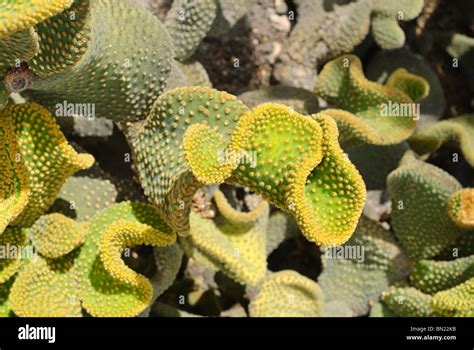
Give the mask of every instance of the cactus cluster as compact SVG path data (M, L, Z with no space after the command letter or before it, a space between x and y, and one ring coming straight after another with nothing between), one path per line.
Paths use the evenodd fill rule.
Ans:
M474 166L474 115L469 111L442 119L450 96L444 96L440 77L407 47L392 52L411 40L400 25L417 17L424 7L421 0L294 1L298 17L283 49L276 46L271 85L223 91L195 55L206 36L212 42L235 35L249 24L241 19L250 11L261 11L263 0L182 0L166 1L90 0L0 0L0 256L0 277L0 316L47 317L249 316L253 317L474 316L474 192L471 173ZM467 36L448 36L442 32L432 36L454 58L460 58L464 70L473 44ZM293 10L281 2L277 18L292 21ZM374 216L372 199L376 193L383 202L384 212ZM451 165L439 160L447 150L454 150Z

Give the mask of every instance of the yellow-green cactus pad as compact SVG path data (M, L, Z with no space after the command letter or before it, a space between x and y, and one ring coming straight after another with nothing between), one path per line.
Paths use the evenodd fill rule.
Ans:
M422 129L410 137L409 142L411 147L419 154L429 154L434 152L445 143L457 145L462 152L467 162L474 168L474 114L468 114L434 123Z
M22 155L15 136L15 130L12 121L7 114L0 110L0 168L2 172L0 179L0 233L4 231L8 224L12 222L25 208L27 204L30 191L29 188L28 173L25 164L22 160Z
M431 296L423 293L417 289L412 287L391 287L389 291L382 293L382 302L396 315L402 317L432 317L436 315L430 304Z
M20 1L16 0L2 0L0 3L0 7L2 11L0 14L0 40L18 31L32 27L38 23L58 13L71 6L73 0L24 0Z
M28 61L35 55L36 55L39 49L38 36L33 28L29 28L15 33L5 38L0 40L0 78L4 75L8 68L17 66L22 62Z
M15 314L21 317L82 317L80 301L77 294L78 286L72 270L75 254L70 255L52 260L43 258L38 256L33 259L24 266L15 280L11 289L8 302Z
M59 213L52 213L52 214L41 216L34 224L29 231L31 241L40 254L48 258L58 258L69 253L83 243L87 232L87 228L77 223L73 220Z
M75 0L70 8L34 26L39 38L39 52L29 63L29 67L34 71L37 76L41 77L60 72L76 63L86 51L90 41L91 28L88 19L89 14L90 0Z
M380 302L376 302L371 308L370 312L369 317L396 317L396 315L384 304Z
M182 61L187 59L194 53L201 41L207 34L211 27L216 15L217 8L215 0L175 0L167 15L165 23L172 39L175 51L175 55L176 59Z
M237 166L239 161L238 157L225 157L226 152L239 152L232 150L227 150L225 139L219 134L215 132L207 124L194 124L189 127L184 136L183 143L183 148L187 164L198 181L207 185L223 183L230 176L232 172Z
M474 277L474 255L468 257L456 259L452 261L441 261L419 260L414 266L410 276L410 280L412 284L425 293L431 294L454 287L459 284L469 279Z
M239 100L245 103L249 108L253 108L260 104L270 102L282 104L286 105L301 114L308 115L319 111L319 106L317 96L312 92L301 88L297 88L290 86L282 86L271 86L256 90L246 92L238 96Z
M51 114L43 108L33 103L26 104L8 105L0 113L2 118L8 118L12 120L20 152L19 160L26 166L30 188L28 203L26 207L13 223L15 225L27 226L32 224L42 213L46 211L53 202L59 190L64 182L70 175L79 170L89 168L94 163L94 158L88 154L78 154L68 143Z
M422 100L428 96L430 91L430 87L428 82L422 77L418 75L410 73L404 68L400 68L392 72L392 73L388 78L385 85L394 87L402 91L407 95L415 102Z
M90 315L97 316L106 316L110 317L123 316L136 316L150 305L153 295L151 286L143 288L146 282L143 277L130 271L121 264L115 264L119 248L128 242L138 243L135 239L143 240L139 233L129 229L136 226L148 235L149 232L155 232L158 240L166 239L169 243L176 237L163 222L159 214L155 208L145 203L121 202L98 213L88 221L89 232L76 263L74 267L74 271L78 279L79 289L78 293L83 306ZM110 236L112 247L108 246L104 239L104 235ZM103 264L102 259L106 261L107 267ZM126 275L126 282L121 280Z
M176 241L176 235L164 233L146 224L128 221L119 219L106 229L100 241L99 247L101 260L105 269L115 280L134 286L141 287L146 290L151 290L152 286L146 277L135 272L126 266L122 259L122 253L125 248L143 244L162 247L168 246Z
M468 229L474 228L474 188L464 188L452 194L449 200L447 207L448 213L453 221L461 227Z
M397 144L408 138L414 130L416 125L417 113L416 105L412 99L402 91L392 86L386 86L367 80L363 73L361 61L355 55L344 55L327 63L321 72L315 88L317 94L340 109L328 109L323 112L336 119L344 143L356 143L360 142L381 145ZM425 80L423 86L429 86ZM419 82L425 79L418 77Z
M424 4L424 0L375 0L371 19L372 21L372 27L371 29L372 35L377 43L382 49L389 50L399 48L403 46L405 42L405 34L398 24L398 20L405 21L409 21L417 17L422 10Z
M74 22L62 16L55 17L54 25L49 25L44 28L45 32L52 26L57 28L67 39L61 44L53 44L70 47L78 37L79 32L84 38L89 38L85 52L81 54L86 44L81 44L76 47L79 51L69 54L65 52L57 63L50 63L55 61L56 46L42 45L44 62L36 61L36 70L44 74L56 72L36 79L31 89L24 91L31 99L38 102L56 114L77 114L86 117L104 117L115 121L136 120L145 118L153 103L165 88L170 69L172 54L171 40L162 23L149 12L126 1L108 0L98 0L90 3L87 25L90 26L90 34L85 33L80 24L82 12L78 11L78 18ZM55 34L42 33L47 37Z
M195 192L202 186L191 172L185 158L182 145L185 134L189 127L194 124L204 123L220 134L224 142L228 143L232 132L241 116L249 109L230 94L205 87L185 87L169 91L159 97L146 121L133 142L133 148L141 183L146 195L159 207L164 219L176 232L186 234L189 230L189 221L190 203Z
M200 214L192 212L190 219L191 227L189 235L181 239L182 246L188 256L192 256L201 263L215 271L219 270L241 284L250 285L256 285L265 277L266 269L266 231L268 222L269 206L267 202L263 201L252 212L240 212L231 207L222 192L215 192L214 199L221 216L213 220L203 218Z
M272 274L263 281L257 294L251 302L249 306L249 312L251 317L311 317L320 316L322 311L322 306L324 298L321 290L317 283L307 278L292 270L285 270Z
M377 223L362 216L354 234L348 242L342 246L327 247L322 250L322 261L323 269L321 274L318 278L318 282L326 297L326 301L344 303L351 310L351 316L359 316L367 314L372 303L378 300L382 292L388 290L389 285L405 277L408 273L409 261L398 245L394 237Z
M436 293L433 297L430 302L431 307L439 314L446 317L474 317L474 278L472 278L457 286L447 290Z
M456 179L436 166L423 162L415 158L411 151L403 157L399 167L390 174L387 179L387 185L392 201L392 214L391 221L395 232L406 252L413 258L422 259L434 257L448 247L459 237L463 230L454 223L449 216L446 208L449 197L462 187Z
M233 149L241 149L253 155L254 162L241 162L233 174L232 180L252 189L269 201L293 214L298 225L307 239L321 245L341 244L348 240L355 228L365 200L365 187L360 175L344 154L338 143L338 132L336 124L330 117L324 114L318 114L312 117L301 115L283 105L267 103L257 107L243 117L234 134L232 142Z
M27 233L27 229L8 227L7 228L0 237L0 284L4 283L20 269L25 259L29 258L23 254L32 254L33 252L32 248L28 241Z

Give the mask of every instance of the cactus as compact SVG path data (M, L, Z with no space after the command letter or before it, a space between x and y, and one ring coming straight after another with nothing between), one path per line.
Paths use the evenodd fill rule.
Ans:
M208 34L210 36L219 36L227 32L248 12L252 5L256 4L258 0L217 0L217 10L216 17Z
M431 296L423 293L417 289L412 287L392 287L389 291L382 293L382 301L388 306L389 310L398 316L403 317L432 317L437 315L430 305L431 300Z
M389 175L387 179L388 190L392 198L392 224L395 232L405 250L412 257L419 258L431 258L440 253L461 235L463 229L457 226L450 218L446 209L447 203L452 194L462 188L457 180L442 170L434 166L416 159L413 153L409 152L402 159L400 166Z
M274 104L262 104L243 117L233 135L232 143L235 148L255 153L256 164L240 164L232 174L232 180L252 189L269 201L293 214L298 225L307 239L321 245L342 244L348 239L355 229L365 198L365 187L361 178L354 166L346 159L337 141L338 133L335 122L323 113L310 117L303 116L282 105Z
M327 303L334 301L345 304L350 309L350 316L360 316L366 314L369 310L369 305L378 300L382 292L388 290L389 285L405 277L408 273L410 262L398 245L391 233L385 230L379 225L363 216L360 221L355 233L344 246L328 248L323 252L322 258L323 270L318 279L318 283L325 294ZM338 252L349 252L355 256L338 256ZM359 255L354 254L359 251Z
M215 18L217 10L216 0L175 0L166 18L165 24L169 32L173 42L175 50L175 59L182 61L187 59L194 53L202 39L204 38L210 29Z
M474 317L474 305L473 301L474 295L474 278L470 278L469 280L457 286L447 290L436 293L430 301L430 306L439 314L443 316L456 317Z
M9 68L17 66L23 62L28 61L38 53L39 48L38 35L32 27L15 33L0 40L0 78Z
M0 41L16 32L33 27L36 24L58 13L71 6L73 0L42 0L38 1L30 0L25 1L5 0L0 1L0 7L7 10L1 12L0 19Z
M77 6L77 20L66 19L68 13L60 14L39 27L39 35L48 40L41 40L40 50L41 58L35 58L33 67L37 75L32 88L25 91L25 95L38 102L52 111L57 110L65 103L81 105L85 103L94 105L95 117L105 117L117 121L144 119L156 97L163 91L169 74L172 55L172 47L170 39L163 25L147 11L124 1L100 0L89 3L77 0L73 6ZM60 42L66 47L74 46L77 51L66 50L61 58L56 61L51 58L57 50L54 35L59 32L68 39ZM75 112L87 117L84 110ZM134 43L132 52L129 46L130 41ZM50 30L58 27L57 32ZM155 44L150 48L150 41ZM50 39L54 44L49 44Z
M445 143L454 143L460 148L467 162L474 168L474 115L468 114L441 121L423 128L409 138L410 145L415 151L421 155L433 153Z
M0 243L2 248L1 252L3 257L0 262L0 284L6 283L14 274L18 272L22 265L23 256L19 256L19 249L28 245L28 238L27 229L15 227L8 227L0 236ZM11 252L9 251L10 247L16 248L15 249L14 257L9 255Z
M371 31L373 38L382 49L389 50L399 48L403 46L405 42L405 34L398 24L398 20L409 21L417 17L420 13L424 4L424 0L374 0L374 2L371 19L372 24Z
M251 302L249 306L249 312L251 317L309 317L320 316L322 312L322 305L324 301L324 297L320 288L315 282L307 278L292 270L284 270L270 275L263 281L256 296Z
M363 74L361 61L354 55L345 55L333 60L325 65L320 75L315 88L316 93L341 109L327 109L323 111L337 120L343 144L353 146L363 143L378 145L387 145L399 143L408 138L415 129L417 116L415 111L411 107L409 113L399 113L389 107L415 106L415 101L411 98L421 98L427 95L429 86L425 79L409 73L405 70L395 70L388 79L389 84L383 85L368 81Z
M239 283L249 285L255 285L265 277L266 269L266 232L269 214L269 204L263 200L258 207L252 211L247 213L237 211L230 206L222 192L215 192L214 199L221 217L213 221L202 217L196 213L191 212L191 227L189 236L182 237L180 241L186 253L213 270L219 270L228 275Z
M414 266L410 276L410 282L424 293L432 294L442 290L449 289L473 277L474 277L474 255L472 256L463 258L459 258L451 261L441 261L419 260Z
M470 229L474 228L474 188L466 188L458 191L451 195L448 202L447 207L448 213L452 220L459 226L465 228Z
M53 202L60 188L68 176L79 170L88 168L94 163L94 158L87 154L78 154L67 142L53 118L45 109L35 104L21 104L19 105L8 105L0 112L3 126L12 122L18 146L19 151L12 155L12 161L21 162L27 170L27 178L29 185L28 200L26 206L11 224L25 226L29 226L42 214L46 211ZM22 176L15 171L12 176L22 183Z

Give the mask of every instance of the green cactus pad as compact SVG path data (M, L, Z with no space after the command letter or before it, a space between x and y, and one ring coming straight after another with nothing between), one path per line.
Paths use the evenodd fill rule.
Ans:
M336 247L326 247L322 255L323 270L318 280L328 302L334 301L346 304L351 312L351 316L360 316L368 313L370 304L378 300L382 292L388 289L390 284L405 277L408 273L409 261L403 253L392 235L375 222L370 220L363 216L353 236L344 246Z
M457 286L447 290L436 293L433 297L430 302L431 307L439 314L446 317L474 317L474 278L472 278Z
M14 275L21 267L24 261L29 257L21 255L28 252L28 250L31 246L28 241L27 231L26 229L11 227L7 227L7 228L0 237L0 257L1 255L0 264L0 284L4 283ZM31 249L29 253L34 253Z
M267 202L262 201L257 208L248 213L240 212L231 207L222 192L215 192L214 199L221 216L215 220L205 219L197 213L191 213L191 227L189 235L181 239L182 246L186 253L213 270L219 270L241 284L256 285L265 277L266 269L266 231L268 222L269 206Z
M171 41L163 24L145 10L124 1L108 0L91 1L87 22L91 31L85 52L78 58L80 52L69 55L67 53L55 64L47 66L52 59L45 58L54 54L56 47L43 45L41 49L46 50L44 63L37 61L37 71L53 72L62 69L58 72L36 79L33 87L24 93L57 114L62 104L67 103L66 109L73 105L77 114L85 114L78 108L87 103L90 108L94 107L94 117L104 117L116 121L144 119L155 100L165 88L167 78L169 74L172 55ZM47 25L46 30L55 25L70 40L74 41L78 32L85 38L80 22L83 14L78 11L78 21L70 21L61 16L55 18L54 24ZM72 45L75 43L66 41L62 45ZM80 51L84 49L85 44L81 44ZM75 60L74 64L63 70ZM129 44L133 42L133 50Z
M392 224L395 232L406 252L412 257L418 259L424 259L434 257L452 244L460 235L463 231L450 218L446 209L447 201L452 194L461 188L459 182L453 177L439 168L416 159L411 151L403 157L399 167L390 174L387 179L388 190L392 199Z
M0 284L0 317L8 317L12 316L12 311L9 305L8 300L10 292L11 286L14 282L14 278L12 278L6 282L2 284Z
M436 314L430 305L431 296L423 293L417 289L412 287L391 287L389 291L382 293L382 302L396 315L402 317L431 317L436 316Z
M285 270L271 274L268 278L263 281L257 294L251 302L249 306L249 312L251 317L311 317L320 316L322 311L322 306L324 298L321 290L317 283L307 278L292 270Z
M165 23L172 39L175 50L175 56L177 60L183 61L190 57L194 53L201 41L207 34L211 27L216 15L217 8L215 0L175 0L170 10L167 15Z
M468 257L456 259L452 261L441 261L419 260L414 266L410 276L411 283L423 292L431 294L454 287L459 284L469 279L474 277L474 255Z
M145 229L144 233L155 232L160 237L176 237L163 222L155 208L143 203L123 202L101 211L88 221L89 232L73 270L79 280L79 296L83 306L87 312L94 316L136 316L150 305L153 295L153 291L149 281L128 269L124 269L123 262L117 265L113 263L117 258L117 249L108 250L103 238L107 235L116 236L109 244L117 244L112 248L122 246L128 242L138 243L133 238L139 237L128 229L136 226ZM124 237L121 233L124 226L127 233ZM100 258L107 260L107 268ZM122 277L127 277L125 282L121 282ZM113 226L117 223L117 229Z
M2 173L0 181L0 233L4 231L7 226L24 210L28 202L30 192L30 188L28 178L28 173L24 162L22 162L22 156L20 152L20 148L16 140L14 126L8 114L3 113L3 110L0 110L0 166Z
M41 255L48 258L58 258L69 253L83 243L87 232L87 228L80 225L73 220L59 213L53 213L51 214L42 216L34 223L29 232L32 243Z
M430 90L429 89L430 87L428 83L423 77L413 74L409 73L405 68L400 68L396 70L389 76L385 85L394 87L404 92L408 96L415 102L425 99L429 94Z
M386 145L399 143L408 138L415 129L417 116L414 101L402 91L392 86L386 86L367 80L363 74L361 61L355 55L344 55L327 63L321 72L315 88L316 93L330 103L341 109L328 109L323 112L336 119L343 142L348 144L367 143L378 145ZM399 81L406 83L413 82L414 78L406 79L406 74L397 73ZM423 78L417 77L417 87L421 81L425 89L428 88L428 84Z
M35 29L39 37L39 52L29 63L29 67L34 71L37 76L42 77L61 72L79 61L85 53L90 42L91 27L88 22L89 18L90 0L75 0L70 8L36 25Z
M7 70L9 68L17 66L22 62L28 61L35 55L36 55L39 49L38 36L34 29L30 28L15 33L1 40L0 41L0 77L2 77Z
M20 272L12 286L8 302L15 314L21 317L82 317L82 312L79 299L77 293L78 287L72 271L73 262L76 254L70 255L52 260L43 258L38 256L26 264Z
M422 10L424 4L424 0L375 0L372 15L372 35L377 43L382 49L389 50L399 48L403 46L405 42L405 34L398 24L398 20L409 21L417 17Z
M16 32L32 27L36 24L58 13L71 6L73 0L26 0L21 1L13 0L1 0L0 5L2 12L0 15L0 40L11 35Z
M28 203L26 207L13 223L14 225L29 226L43 213L49 208L67 177L79 170L89 168L94 163L94 158L88 154L78 154L67 142L52 115L43 108L33 103L28 104L8 105L0 112L4 118L10 118L13 122L20 152L20 160L27 169L30 188Z
M468 229L474 229L474 188L465 188L458 191L451 195L449 199L447 207L449 215L453 221L459 226Z
M434 124L428 126L420 130L415 134L410 137L409 142L411 147L419 154L429 154L434 152L443 144L448 142L456 144L461 150L467 162L474 168L474 114L468 114L440 121Z
M233 129L239 119L248 109L232 95L205 87L188 87L174 89L160 96L156 102L149 116L133 142L133 148L142 186L147 196L159 207L164 219L176 232L186 234L189 230L189 219L190 203L195 192L202 186L192 174L186 163L182 147L184 136L190 125L204 123L220 134L224 142L228 142Z
M321 114L311 117L301 115L282 105L268 103L259 106L243 117L233 136L232 144L235 149L241 149L254 154L255 164L240 164L233 174L232 180L252 189L274 204L294 214L298 225L307 239L321 245L341 244L348 240L354 230L361 212L365 198L365 187L361 177L355 168L345 157L338 143L338 132L335 122L328 116Z

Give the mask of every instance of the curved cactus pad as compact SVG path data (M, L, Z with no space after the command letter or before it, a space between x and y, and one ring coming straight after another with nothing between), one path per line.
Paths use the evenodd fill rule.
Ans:
M87 233L87 229L64 215L57 213L53 213L41 217L36 221L30 230L30 238L33 244L40 254L48 258L57 258L69 253L83 243Z
M395 144L407 139L414 130L418 119L417 106L411 98L401 90L391 86L383 85L367 80L363 73L361 61L355 55L344 55L327 63L321 72L315 88L317 94L340 109L328 109L323 111L337 120L343 143L355 143L360 142L381 145ZM391 79L403 84L404 89L410 91L420 89L420 81L423 88L428 88L428 84L422 77L412 78L415 76L406 77L407 73L399 73Z
M250 212L240 212L231 207L221 192L215 192L214 199L221 216L215 220L206 219L195 213L191 212L191 227L189 235L181 239L182 245L186 253L213 270L219 270L241 284L256 285L265 277L266 269L266 234L269 212L269 206L267 202L261 201L257 208Z
M14 225L29 226L52 204L63 183L70 175L79 170L89 168L94 163L94 158L88 154L78 154L68 143L52 115L39 105L32 103L25 104L9 105L0 111L2 120L8 118L13 122L20 153L16 155L16 160L22 162L27 169L30 191L27 206L13 223Z
M0 111L0 168L2 172L0 180L0 234L4 231L7 226L24 210L28 202L29 190L28 173L22 158L15 134L14 125L8 115Z
M29 28L15 33L5 38L0 40L0 77L8 70L6 69L17 66L22 62L29 61L33 56L37 54L39 47L37 34L33 28Z
M174 89L160 96L155 103L151 112L133 144L137 167L145 194L152 199L159 208L166 222L178 233L187 233L189 229L189 215L191 198L201 185L192 173L186 162L182 147L185 135L190 126L194 124L204 124L218 133L222 142L228 142L230 135L238 120L249 109L232 95L205 87L188 87ZM215 150L214 146L208 146Z
M474 188L464 188L452 194L449 200L447 208L448 209L448 213L453 221L458 225L463 228L470 229L474 228Z
M323 297L322 292L317 283L307 278L292 270L284 270L270 275L262 284L257 295L251 302L249 306L249 312L251 317L311 317L320 316L322 311Z
M391 287L390 290L382 294L382 300L389 309L391 311L398 316L403 317L431 317L436 315L430 304L431 296L423 293L417 289L412 287Z
M452 261L441 261L419 260L414 266L410 276L410 280L412 284L425 293L433 294L439 291L451 288L469 279L474 277L474 255L468 257L456 259Z
M217 9L216 0L175 0L167 15L165 23L174 44L175 54L176 59L182 61L190 57L198 47L202 40L210 30L216 16Z
M71 114L86 117L104 117L116 121L123 121L144 119L156 98L163 92L169 75L172 56L172 48L171 41L163 24L150 13L125 1L107 0L98 0L90 3L90 8L83 4L78 4L76 21L62 15L53 18L39 34L47 39L56 34L47 32L52 27L65 36L61 44L51 38L53 45L43 44L40 48L44 60L36 59L34 66L41 76L36 79L33 87L25 92L33 100L38 102L57 114ZM56 61L58 49L54 45L62 45L68 48L78 40L82 42L75 47L78 51L65 50ZM85 16L87 23L82 25ZM89 8L89 14L84 13Z
M79 282L79 296L83 306L92 316L136 316L150 305L153 295L153 290L150 282L140 275L127 268L121 260L120 255L122 248L129 244L155 244L164 245L173 243L176 237L162 221L161 217L154 207L143 203L123 202L101 211L88 221L89 231L74 268Z
M462 187L456 179L436 166L417 160L411 152L403 157L400 166L389 175L387 179L388 190L392 198L392 224L395 232L405 250L411 257L419 259L434 257L448 247L459 237L463 230L454 223L449 216L446 207L449 197Z
M458 145L462 152L467 162L474 168L474 113L457 117L444 120L428 126L419 131L410 137L409 140L410 145L418 154L427 154L432 153L438 149L443 143L453 143Z
M74 259L76 254L74 254L52 260L46 259L38 256L26 264L20 272L11 289L9 299L9 304L16 315L23 317L78 317L82 316L82 312L79 299L77 293L77 282L72 271Z
M29 257L22 254L27 253L33 253L32 249L28 251L31 246L28 241L27 233L27 229L12 227L8 227L2 235L0 235L0 250L2 258L0 261L0 284L4 283L12 277L21 267L24 260Z
M16 0L0 0L0 7L2 11L0 14L0 40L18 31L29 28L51 16L56 14L71 6L73 0L24 0L20 1Z
M433 296L430 302L431 307L439 314L446 317L474 317L474 278L472 278L457 286L447 290L439 292Z
M232 181L237 182L254 190L272 203L294 214L298 225L307 239L321 245L341 244L348 240L355 228L365 200L365 187L361 177L354 166L348 161L338 143L338 133L336 123L328 116L321 113L312 117L301 115L283 105L269 103L258 106L243 117L233 136L232 143L233 149L239 149L253 155L253 162L242 162L233 173Z

